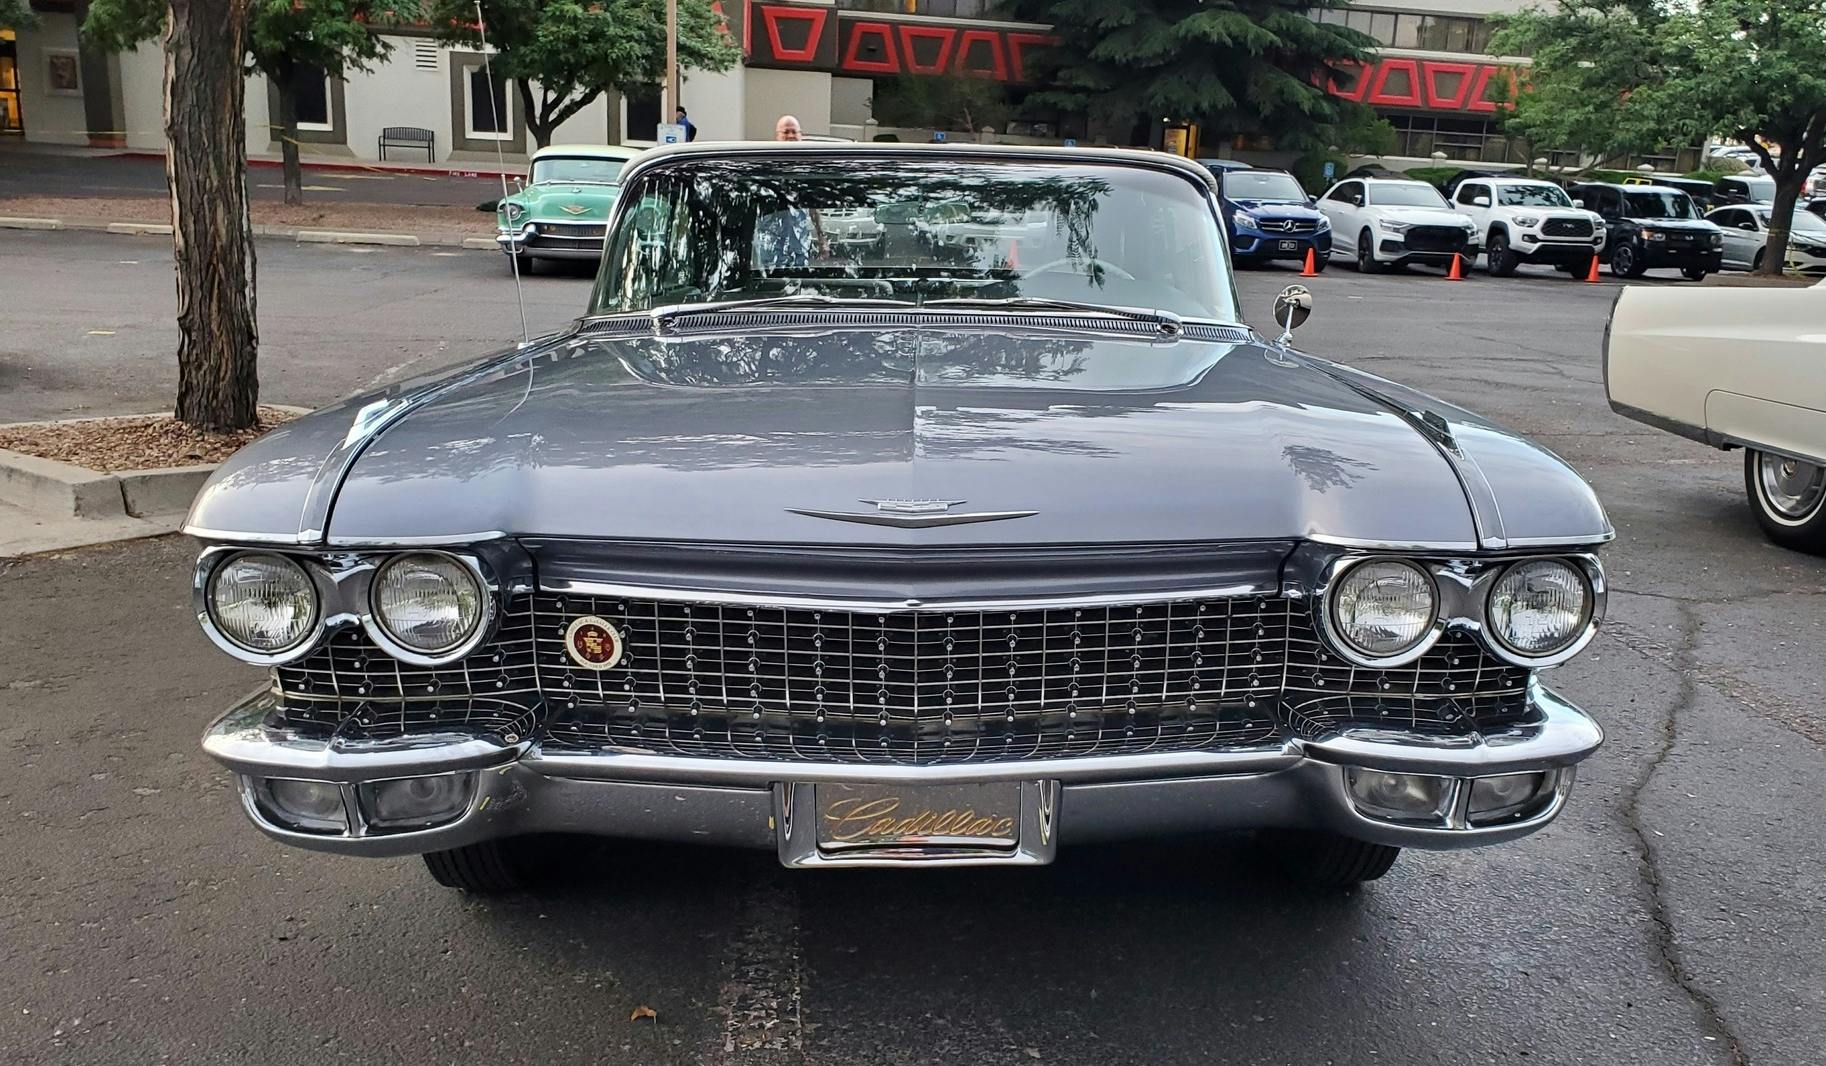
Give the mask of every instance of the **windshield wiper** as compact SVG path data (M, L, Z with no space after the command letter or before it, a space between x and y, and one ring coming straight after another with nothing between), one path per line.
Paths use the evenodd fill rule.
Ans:
M820 293L797 293L739 300L676 304L657 307L650 310L649 314L656 323L665 323L683 315L780 308L828 307L833 308L888 308L903 309L915 306L909 301L885 298L832 296Z
M1162 334L1176 335L1183 331L1184 325L1181 316L1169 312L1087 302L1035 297L1018 296L1002 298L966 297L944 298L924 301L921 306L928 309L967 309L1064 312L1102 315L1127 320L1153 323Z

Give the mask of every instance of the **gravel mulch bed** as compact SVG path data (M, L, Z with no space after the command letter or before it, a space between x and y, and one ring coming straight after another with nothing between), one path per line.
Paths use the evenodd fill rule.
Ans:
M494 234L494 214L465 207L347 203L324 203L297 205L256 201L250 205L253 223L308 229L325 229L369 232ZM119 221L170 224L170 201L164 197L69 198L42 196L0 198L0 216L48 217L73 222L106 222Z
M292 412L261 406L257 428L222 434L203 433L169 416L126 417L0 427L0 448L106 472L217 463L266 431L297 416Z

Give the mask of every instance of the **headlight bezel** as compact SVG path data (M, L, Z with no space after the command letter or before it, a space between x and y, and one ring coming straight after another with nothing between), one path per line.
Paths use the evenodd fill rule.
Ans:
M1337 559L1328 567L1318 598L1318 609L1313 612L1330 649L1355 665L1371 668L1385 668L1406 665L1419 659L1431 649L1445 630L1447 619L1438 576L1424 560L1398 555L1353 555ZM1414 568L1426 581L1432 598L1432 615L1422 635L1409 647L1388 656L1376 656L1359 648L1344 635L1336 614L1336 592L1352 570L1370 563L1398 563Z
M211 641L231 656L258 665L281 665L304 657L318 646L327 627L334 595L334 584L312 557L262 546L217 548L199 556L193 581L193 607L200 627ZM283 560L303 573L312 591L314 613L310 624L296 642L281 649L268 651L245 644L233 637L216 621L215 582L224 567L239 559L250 556L269 556Z
M1602 614L1599 599L1599 580L1592 569L1573 559L1556 556L1535 556L1512 560L1487 574L1480 600L1486 643L1496 655L1512 663L1536 667L1561 663L1575 655L1587 644L1595 633L1597 619ZM1512 646L1496 624L1492 601L1503 579L1521 567L1543 563L1559 565L1571 572L1580 582L1583 592L1582 614L1571 639L1549 652L1538 654L1526 653Z
M367 634L386 654L410 665L439 666L461 659L482 644L493 630L497 608L498 590L474 558L460 553L430 549L411 549L390 553L373 561L365 587L361 591L361 622ZM456 563L476 586L479 607L478 618L472 631L463 639L445 648L429 652L409 646L395 636L382 618L376 599L382 575L388 568L415 557L435 557Z
M1433 649L1448 631L1475 633L1479 645L1502 662L1533 671L1558 666L1580 654L1596 635L1605 614L1607 594L1602 565L1586 546L1555 550L1517 550L1487 557L1446 553L1354 550L1322 560L1303 582L1314 602L1311 614L1325 650L1358 667L1387 668L1412 664ZM1399 561L1414 566L1431 578L1436 598L1433 626L1416 645L1396 656L1381 658L1367 657L1339 633L1335 620L1333 598L1341 576L1365 561ZM1489 601L1498 580L1519 564L1548 560L1565 564L1583 580L1587 604L1579 633L1569 644L1551 654L1531 656L1510 649L1493 630Z

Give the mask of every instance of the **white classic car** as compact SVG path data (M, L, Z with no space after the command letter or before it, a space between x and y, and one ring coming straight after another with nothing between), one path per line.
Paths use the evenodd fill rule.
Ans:
M1613 310L1604 348L1604 375L1610 406L1624 416L1724 449L1745 448L1745 487L1758 521L1772 541L1799 550L1826 554L1826 284L1800 289L1738 288L1698 291L1632 287L1623 290Z

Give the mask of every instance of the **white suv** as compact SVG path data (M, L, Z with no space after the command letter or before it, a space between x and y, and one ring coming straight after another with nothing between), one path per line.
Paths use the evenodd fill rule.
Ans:
M1588 274L1593 257L1602 250L1606 235L1602 216L1575 206L1564 189L1549 181L1518 178L1474 178L1463 181L1454 192L1454 205L1476 223L1483 237L1490 274L1509 277L1523 263L1550 264L1581 279Z
M1453 210L1436 188L1421 181L1365 178L1353 178L1338 182L1316 204L1333 226L1333 252L1351 254L1360 272L1376 272L1387 266L1418 262L1447 266L1457 254L1474 260L1478 254L1478 231L1474 223L1466 216Z

